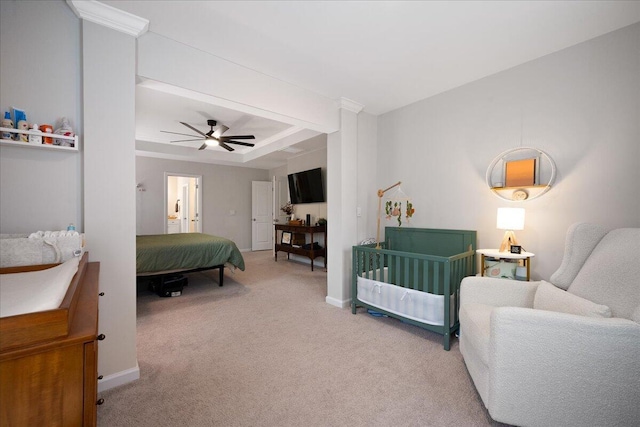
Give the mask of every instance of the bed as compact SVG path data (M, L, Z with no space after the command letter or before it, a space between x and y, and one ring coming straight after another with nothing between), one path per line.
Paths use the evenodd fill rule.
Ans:
M354 246L352 250L353 258L352 281L352 313L356 315L357 307L367 307L373 314L389 316L443 335L444 350L450 350L450 337L459 327L458 311L459 307L459 291L460 283L464 277L475 274L476 231L414 228L386 227L385 232L385 241L380 249L376 249L375 244Z
M223 286L224 269L225 265L244 271L245 267L242 255L233 241L222 237L199 233L176 233L178 234L141 235L136 237L136 270L138 276L162 276L177 273L193 272L219 268L219 286Z

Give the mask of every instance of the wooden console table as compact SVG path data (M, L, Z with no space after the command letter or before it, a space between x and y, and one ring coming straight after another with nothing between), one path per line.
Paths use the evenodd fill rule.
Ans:
M288 252L287 253L288 260L291 253L311 258L311 269L313 272L314 266L314 259L318 257L324 257L324 268L327 264L326 253L327 241L325 225L308 226L302 225L291 225L275 224L276 243L275 244L275 261L277 262L278 251ZM310 234L311 238L310 243L310 248L306 249L301 246L290 244L282 244L282 232L288 232L292 233L292 237L296 234ZM322 233L324 237L324 247L318 249L314 249L314 234L319 234Z

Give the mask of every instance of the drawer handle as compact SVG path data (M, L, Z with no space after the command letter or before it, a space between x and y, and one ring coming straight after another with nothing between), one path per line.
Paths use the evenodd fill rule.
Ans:
M102 296L106 295L103 293L105 292L101 292L97 295Z
M100 341L105 339L106 338L105 334L99 334L97 337L98 341L99 339Z
M102 405L104 403L104 399L102 398L101 398L97 400L96 405Z
M97 378L98 380L102 380L103 379L103 375L99 375Z

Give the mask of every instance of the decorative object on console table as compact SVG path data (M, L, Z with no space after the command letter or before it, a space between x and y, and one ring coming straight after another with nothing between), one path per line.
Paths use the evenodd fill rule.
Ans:
M288 215L292 215L294 210L294 206L289 202L288 202L279 209Z
M291 245L292 241L292 233L288 231L283 231L282 234L281 240L281 244L286 245Z

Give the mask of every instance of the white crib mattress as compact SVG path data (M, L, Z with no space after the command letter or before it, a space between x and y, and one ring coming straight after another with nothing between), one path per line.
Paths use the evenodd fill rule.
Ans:
M59 308L62 302L73 277L77 273L80 257L74 257L59 265L45 270L21 273L5 274L0 275L0 317L5 317Z
M400 316L422 323L439 326L444 325L444 296L431 294L362 277L357 277L357 298L362 302ZM450 297L450 327L455 323L455 294ZM377 270L377 277L387 281L388 275L387 266L383 271ZM363 274L373 278L372 272Z

